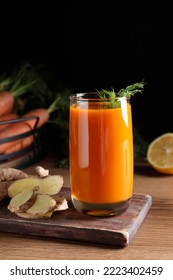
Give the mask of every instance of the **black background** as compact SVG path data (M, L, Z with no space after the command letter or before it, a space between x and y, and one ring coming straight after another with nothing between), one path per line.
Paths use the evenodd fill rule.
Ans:
M145 139L149 141L165 132L173 132L173 102L171 98L172 94L172 54L171 43L172 31L170 22L160 17L156 18L145 14L144 18L133 16L127 18L123 11L107 6L98 7L94 8L85 6L77 7L67 5L55 7L51 6L50 1L49 5L36 5L23 3L23 7L16 8L11 6L1 9L0 25L1 29L0 58L0 72L2 73L14 66L19 62L23 60L29 60L34 64L44 64L52 77L53 83L60 83L69 88L75 92L83 92L98 89L110 89L112 86L116 91L138 81L139 83L143 78L146 83L144 92L132 98L133 122Z

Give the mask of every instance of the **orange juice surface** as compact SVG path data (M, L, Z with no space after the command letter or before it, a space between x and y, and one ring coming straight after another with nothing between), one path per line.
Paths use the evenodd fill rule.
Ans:
M127 200L132 196L133 182L133 145L132 128L131 105L126 102L120 106L122 107L114 108L95 108L94 106L87 108L75 104L70 106L70 136L69 140L70 146L70 179L72 196L76 199L82 202L95 203L115 203Z

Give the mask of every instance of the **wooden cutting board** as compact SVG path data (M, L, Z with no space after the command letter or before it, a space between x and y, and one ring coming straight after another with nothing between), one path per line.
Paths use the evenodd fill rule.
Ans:
M7 232L40 236L79 241L113 245L123 247L129 245L145 217L152 204L152 199L150 195L134 193L132 199L129 209L121 215L117 217L113 216L109 217L96 217L88 216L78 213L74 208L71 202L70 195L70 189L65 188L60 192L68 199L69 209L61 212L54 212L51 218L31 220L21 218L10 212L7 208L8 201L0 201L0 231Z

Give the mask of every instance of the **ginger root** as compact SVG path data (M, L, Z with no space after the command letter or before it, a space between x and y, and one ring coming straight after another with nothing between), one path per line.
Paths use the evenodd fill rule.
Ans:
M55 199L56 203L56 208L55 206L54 211L60 211L65 210L69 208L68 205L68 203L65 197L61 195L58 194L51 196Z
M16 195L20 192L27 189L30 190L34 189L37 185L39 188L37 192L39 194L46 194L53 195L59 193L63 185L63 177L60 175L50 175L48 176L43 178L31 177L33 176L30 177L18 180L17 180L10 185L8 189L8 194L11 198Z
M46 213L54 209L56 205L56 201L50 196L46 194L38 194L34 203L31 207L26 210L27 213L31 215L41 215Z
M8 198L8 190L9 186L13 183L13 181L20 179L27 178L29 175L26 173L18 169L8 167L6 168L0 168L0 201L6 198Z
M49 174L49 170L45 169L41 166L37 166L35 169L37 175L41 178L47 177Z
M8 168L0 168L0 182L5 181L10 181L20 179L27 178L29 175L26 173L18 169L7 167Z
M14 213L20 217L27 219L50 218L55 211L60 211L68 209L68 203L65 197L58 195L63 185L64 180L61 175L49 175L49 170L44 169L42 166L35 167L36 175L30 175L20 170L13 168L0 168L0 201L5 198L11 198L7 207L7 209Z
M17 212L16 215L22 218L27 219L33 219L46 218L50 218L52 215L54 211L52 209L51 211L44 213L35 215L25 212Z
M15 212L15 213L19 212L23 212L30 208L32 206L36 199L36 192L38 188L36 188L32 190L25 190L19 193L11 199L8 206L7 207L11 212Z
M7 208L12 212L14 212L16 215L26 219L27 219L50 218L55 211L61 211L65 210L69 208L68 205L66 198L62 196L58 195L50 196L51 195L42 194L38 194L34 197L35 192L31 190L24 190L12 198Z

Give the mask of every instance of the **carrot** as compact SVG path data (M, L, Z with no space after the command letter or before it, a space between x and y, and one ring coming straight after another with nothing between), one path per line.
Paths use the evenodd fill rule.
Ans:
M8 154L16 152L28 147L33 143L33 136L28 136L30 137L27 137L21 141L8 148L4 151L4 154Z
M1 123L2 122L11 120L15 119L19 117L16 113L9 113L5 114L1 116L0 115L0 131L4 130L5 129L12 123L8 122L10 123Z
M20 135L21 134L26 133L30 131L31 131L31 127L25 122L19 122L11 124L7 127L7 128L0 132L0 140L6 139L6 138ZM21 139L16 139L16 140L5 142L0 144L0 154L4 153L6 149L8 149L14 145L15 145L21 141Z
M28 117L35 116L39 117L39 119L37 125L38 128L44 124L49 120L50 116L50 114L56 110L57 110L57 104L60 99L59 95L54 101L48 108L49 109L42 108L38 108L31 110L23 115L23 117ZM35 122L34 118L26 121L30 127L34 128Z
M13 108L14 110L15 100L16 98L25 93L31 88L36 81L34 79L33 81L23 86L22 86L16 90L13 91L13 89L6 91L8 90L2 91L0 93L0 116L7 113L12 112Z
M39 86L37 85L40 84L40 77L37 76L31 66L27 63L26 63L16 72L16 71L10 76L6 78L4 75L0 78L0 116L1 116L6 113L12 112L14 108L15 102L17 98L25 93L30 91L34 91L34 88Z
M14 99L12 94L10 93L12 92L6 91L2 91L4 92L0 92L0 116L2 116L4 114L8 113L12 111L14 107Z
M21 119L23 121L19 122L13 123L0 133L0 140L5 138L15 136L33 130L36 122L36 119L32 118L28 119ZM50 115L53 111L57 110L57 103L59 100L59 96L49 107L48 109L42 108L33 109L24 115L23 116L24 118L27 117L36 116L38 117L38 121L37 128L41 127L43 125L49 120L50 116ZM5 153L5 151L18 143L21 142L21 139L18 139L13 141L7 142L0 144L0 154Z
M34 116L39 117L38 123L37 126L38 128L47 122L50 116L49 111L47 109L41 108L36 108L38 109L34 109L23 115L23 117L29 117ZM30 119L26 121L31 128L33 129L35 124L35 119Z

